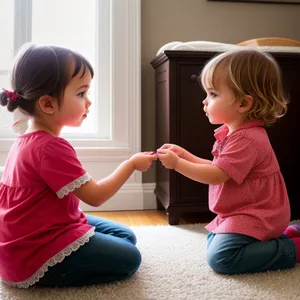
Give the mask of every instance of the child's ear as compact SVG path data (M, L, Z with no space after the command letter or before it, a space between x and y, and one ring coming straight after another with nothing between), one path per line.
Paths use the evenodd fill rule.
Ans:
M51 115L54 113L57 106L57 101L52 97L48 95L43 95L45 96L40 97L37 102L38 102L38 105L41 111L49 115Z
M241 101L240 108L240 112L245 112L249 111L252 106L253 101L253 97L249 95L246 95Z

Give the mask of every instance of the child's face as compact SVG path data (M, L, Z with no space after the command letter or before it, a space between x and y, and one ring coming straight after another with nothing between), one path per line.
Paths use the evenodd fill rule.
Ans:
M82 71L81 71L73 78L71 80L66 87L59 111L57 115L56 121L59 126L70 126L77 127L81 125L83 121L87 116L89 111L89 106L92 104L88 96L88 90L89 90L92 78L90 73L87 68L85 75L81 79Z
M229 125L234 123L239 120L240 116L239 110L241 102L236 99L232 91L226 83L225 79L216 80L215 88L209 87L204 86L207 96L205 100L203 100L204 110L211 124L225 124Z

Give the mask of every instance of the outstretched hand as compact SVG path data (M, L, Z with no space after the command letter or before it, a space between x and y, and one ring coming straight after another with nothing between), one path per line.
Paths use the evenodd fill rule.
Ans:
M176 153L171 150L167 149L163 149L161 147L158 151L158 157L163 165L165 167L168 169L175 169L179 159L179 157Z
M157 160L158 157L156 153L150 152L141 152L134 155L130 158L130 160L133 165L135 170L141 171L143 172L148 170L152 164L153 161Z
M158 151L160 152L160 150L165 149L167 149L175 153L178 157L183 158L184 158L186 151L185 149L175 144L164 144L164 145L160 147Z

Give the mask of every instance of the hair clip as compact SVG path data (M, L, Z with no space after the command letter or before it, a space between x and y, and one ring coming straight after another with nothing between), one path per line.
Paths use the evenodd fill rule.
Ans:
M16 92L10 91L2 88L2 89L4 92L5 93L8 95L8 102L15 101L19 98L20 98L20 95Z

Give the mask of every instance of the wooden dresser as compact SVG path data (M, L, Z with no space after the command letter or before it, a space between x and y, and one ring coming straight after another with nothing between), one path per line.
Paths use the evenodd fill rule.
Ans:
M191 51L168 51L162 53L150 62L155 71L156 107L156 148L166 143L176 143L199 157L212 159L211 151L214 140L214 129L219 126L212 126L204 115L202 101L206 96L198 81L198 76L207 60L213 57L217 52ZM299 134L297 128L297 116L299 112L300 92L300 53L278 52L271 52L281 67L284 87L290 101L288 113L278 122L268 130L269 136L279 162L288 189L293 219L300 218L300 196L296 189L299 179L298 169L299 155L296 145ZM172 170L166 170L159 161L157 164L155 193L157 198L158 208L165 209L168 215L169 224L174 225L178 224L182 215L186 213L194 213L201 214L205 223L214 217L208 210L208 186L188 179Z

